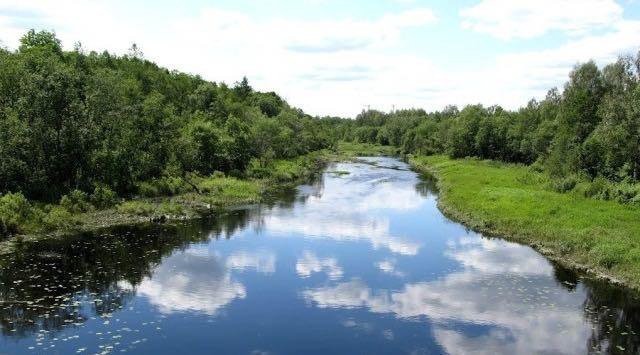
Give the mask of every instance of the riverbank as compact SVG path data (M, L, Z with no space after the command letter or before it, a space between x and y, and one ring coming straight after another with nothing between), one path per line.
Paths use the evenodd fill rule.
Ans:
M39 218L35 221L29 221L22 227L22 231L0 241L0 255L12 252L19 243L38 241L43 238L59 237L117 226L144 223L161 223L196 218L209 215L222 213L226 210L267 201L277 196L278 192L305 182L323 169L330 162L348 160L364 155L369 156L396 155L395 148L376 145L340 142L334 149L317 151L291 159L275 160L262 167L252 169L250 177L244 179L221 175L193 178L190 182L193 186L188 188L189 192L181 192L170 195L162 195L124 199L110 208L98 209L93 208L84 212L70 211L59 206L44 207L51 209L45 218ZM39 214L43 208L30 202L32 210Z
M417 171L430 173L437 178L440 192L438 205L445 214L475 230L530 245L551 259L567 266L581 270L640 291L640 207L609 201L595 200L576 193L559 193L550 190L544 175L525 166L470 159L452 160L442 155L410 157L409 162Z
M29 202L32 215L46 209L51 210L44 217L27 221L21 228L22 232L4 238L0 243L0 255L12 252L17 245L26 242L32 242L44 238L59 237L122 225L129 225L143 223L162 223L200 217L220 213L227 209L263 202L278 194L281 190L293 187L306 181L319 172L330 162L345 154L329 150L321 150L291 159L272 161L257 171L252 171L253 177L237 178L220 174L207 177L195 177L189 182L194 186L187 192L182 192L171 195L123 199L110 208L98 209L92 208L84 212L68 210L56 205L43 207L34 202Z

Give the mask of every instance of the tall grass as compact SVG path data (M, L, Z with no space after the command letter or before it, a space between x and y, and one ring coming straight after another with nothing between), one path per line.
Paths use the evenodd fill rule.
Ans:
M441 194L439 203L445 212L474 228L533 245L553 258L567 264L584 266L591 269L620 279L636 288L640 288L640 206L633 204L620 204L617 200L621 197L611 198L612 194L628 199L632 194L618 193L618 185L603 182L599 180L587 184L583 182L569 183L557 190L567 190L571 193L557 192L549 186L550 181L545 175L525 166L468 159L452 160L444 156L412 157L410 162L418 169L434 172L438 176ZM599 200L589 197L600 194L608 194L606 200Z

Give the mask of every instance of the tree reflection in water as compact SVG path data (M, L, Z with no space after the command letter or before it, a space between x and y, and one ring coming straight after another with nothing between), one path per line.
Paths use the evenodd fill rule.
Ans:
M89 318L108 316L122 308L135 296L135 287L148 277L164 258L194 243L204 242L212 238L229 237L239 229L246 228L248 222L255 213L250 210L238 210L214 219L192 221L177 225L158 225L115 228L95 234L84 234L62 240L50 240L32 244L26 244L17 252L2 259L0 277L0 321L3 336L14 337L25 337L41 330L52 332L81 325Z

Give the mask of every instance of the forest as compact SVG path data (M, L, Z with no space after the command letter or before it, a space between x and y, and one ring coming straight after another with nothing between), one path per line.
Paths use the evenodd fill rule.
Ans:
M452 158L472 157L528 165L532 169L549 174L554 191L563 192L571 190L580 182L591 183L584 193L590 197L627 203L640 203L639 167L640 161L640 53L636 57L624 56L600 69L593 61L577 65L569 75L569 79L562 89L552 88L543 100L530 100L526 106L512 112L497 106L469 105L461 109L452 105L440 111L428 112L422 109L411 109L388 113L370 110L362 112L354 121L345 121L341 127L340 138L349 141L374 143L399 147L403 153L418 155L445 154Z
M223 83L210 82L196 76L162 68L143 58L135 44L128 55L118 56L107 53L85 52L78 43L73 51L63 51L59 40L50 32L36 32L32 30L22 38L20 47L15 52L0 50L0 192L19 191L31 199L55 201L73 189L89 192L102 185L119 194L135 193L137 183L164 176L181 176L188 172L206 175L216 172L241 176L249 165L279 158L289 158L327 147L331 140L322 120L314 119L300 110L291 107L273 91L265 93L254 91L245 77L231 87Z
M0 234L23 233L27 224L41 224L49 219L54 229L73 213L114 206L121 197L170 195L189 189L195 179L210 176L228 176L241 179L250 175L261 175L273 160L292 158L328 147L336 140L330 136L335 121L314 118L288 105L277 93L254 91L246 77L232 85L207 81L198 76L165 69L144 58L140 49L134 44L127 55L119 56L107 53L86 52L78 42L71 51L64 51L54 32L31 30L21 38L19 48L14 51L0 48ZM246 190L246 186L239 184L235 190Z

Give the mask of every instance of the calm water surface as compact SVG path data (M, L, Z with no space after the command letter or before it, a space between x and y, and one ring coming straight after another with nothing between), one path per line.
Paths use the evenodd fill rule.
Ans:
M302 186L272 205L240 210L216 219L186 222L180 225L120 228L106 232L24 246L21 252L0 260L0 353L142 353L297 354L306 353L333 354L410 353L414 354L521 353L639 353L640 309L629 293L558 268L530 248L497 239L485 238L446 218L437 209L433 183L408 170L407 164L388 158L364 158L360 162L331 165L317 182Z

